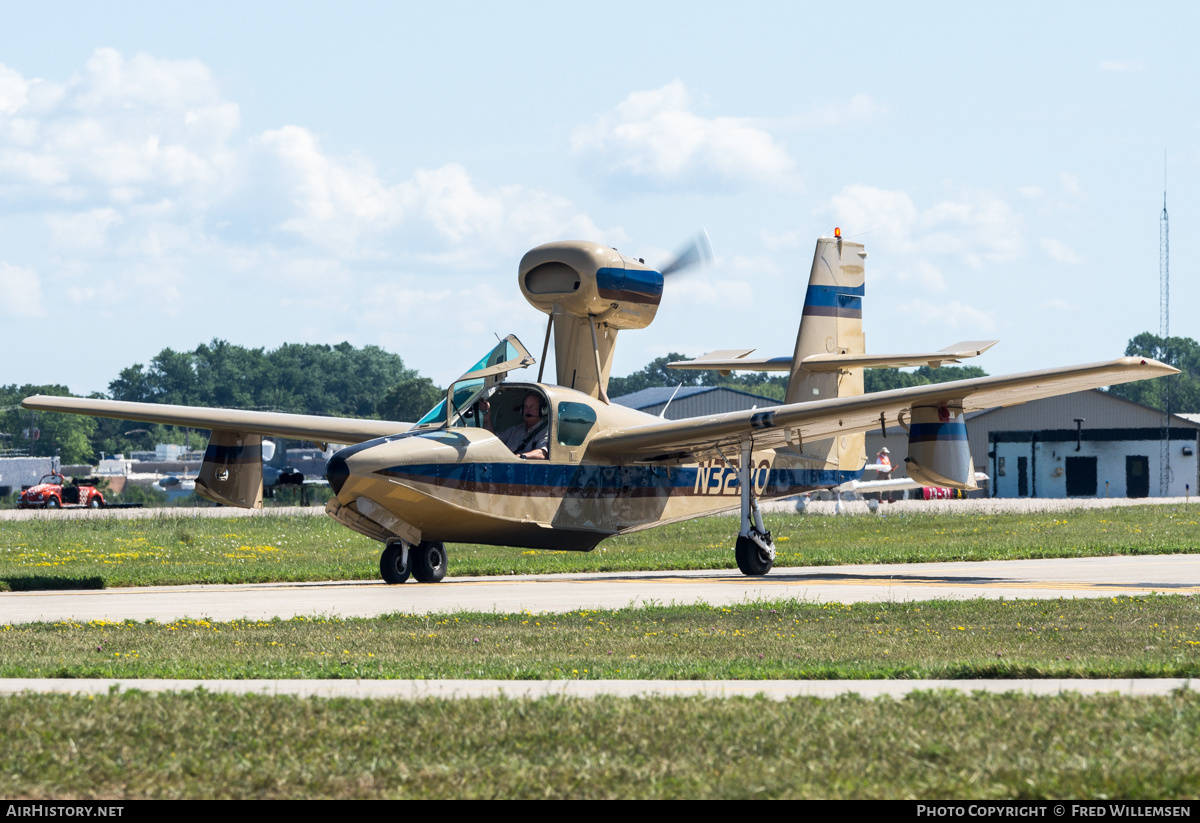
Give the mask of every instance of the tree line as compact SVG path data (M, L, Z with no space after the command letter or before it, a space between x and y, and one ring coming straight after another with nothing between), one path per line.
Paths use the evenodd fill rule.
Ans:
M108 385L108 393L91 396L124 401L233 408L305 414L415 421L445 395L430 379L405 366L401 357L375 346L285 344L273 350L247 348L215 339L190 351L164 349L146 364L137 363L122 370ZM156 443L183 443L190 440L193 448L203 448L207 432L187 432L183 428L81 416L31 412L18 408L22 398L35 394L70 396L67 387L60 385L0 385L0 449L24 449L34 456L59 455L64 464L96 462L102 453L126 453L152 449Z

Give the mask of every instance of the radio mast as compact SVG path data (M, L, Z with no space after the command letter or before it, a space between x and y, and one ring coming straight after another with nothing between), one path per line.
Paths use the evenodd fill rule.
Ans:
M1164 362L1170 362L1169 343L1169 221L1166 203L1166 154L1164 150L1164 201L1160 219L1160 320L1159 335L1162 347L1161 356ZM1169 493L1171 477L1169 429L1170 425L1171 403L1170 393L1171 378L1163 378L1163 413L1160 436L1160 496L1166 497Z

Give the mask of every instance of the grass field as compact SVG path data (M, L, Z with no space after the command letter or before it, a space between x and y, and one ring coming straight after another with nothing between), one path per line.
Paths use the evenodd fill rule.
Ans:
M1188 692L1165 698L974 696L922 692L900 701L820 700L601 699L369 701L219 696L197 692L179 695L118 694L99 697L19 696L0 701L0 795L10 798L445 798L744 798L1195 798L1200 791L1200 696Z
M165 511L159 517L141 520L41 518L23 521L0 521L0 588L24 589L377 578L380 545L340 526L324 515L261 515L205 520ZM1034 514L819 517L787 514L767 518L777 540L778 566L975 560L1194 552L1200 549L1200 513L1187 506L1145 506ZM452 575L676 569L733 568L732 542L738 528L734 517L710 517L613 538L591 553L559 552L457 544L448 547Z
M1186 692L1167 698L975 696L923 692L900 701L671 699L376 701L221 696L197 692L177 695L113 694L97 698L25 695L0 699L0 794L9 798L574 797L1193 798L1200 789L1200 696ZM361 619L63 623L0 626L0 677L245 678L899 678L1196 676L1200 667L1200 607L1191 597L1151 596L1100 600L931 602L891 604L754 603L730 608L670 607L550 615L452 614ZM0 584L16 589L205 582L375 578L379 546L320 516L260 516L207 520L165 515L147 520L0 520ZM1191 552L1200 543L1196 520L1186 507L1157 506L1047 514L856 517L771 516L782 566ZM606 541L596 553L575 554L473 546L450 546L452 574L732 567L733 518L708 518Z
M392 615L369 619L298 618L289 620L216 622L190 618L165 624L135 621L9 625L0 628L0 677L192 678L251 679L287 678L686 679L793 679L1095 677L1187 677L1200 675L1200 603L1188 596L1040 601L935 601L919 603L812 604L787 600L730 607L678 606L560 614L496 614Z

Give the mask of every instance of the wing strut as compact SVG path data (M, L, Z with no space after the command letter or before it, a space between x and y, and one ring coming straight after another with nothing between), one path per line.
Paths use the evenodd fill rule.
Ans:
M739 569L746 575L757 576L766 574L773 565L776 554L770 532L766 530L754 493L754 480L752 468L752 440L748 438L741 443L741 457L738 471L741 505L741 526L737 540L735 554Z

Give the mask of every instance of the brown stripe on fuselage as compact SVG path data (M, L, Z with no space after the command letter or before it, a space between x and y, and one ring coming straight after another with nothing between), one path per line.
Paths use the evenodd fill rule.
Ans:
M834 317L862 319L862 309L855 309L826 306L804 306L802 316L811 316Z
M607 300L614 300L640 304L658 306L661 300L661 295L644 292L628 290L611 290L598 288L597 292L600 297Z

